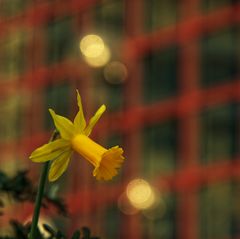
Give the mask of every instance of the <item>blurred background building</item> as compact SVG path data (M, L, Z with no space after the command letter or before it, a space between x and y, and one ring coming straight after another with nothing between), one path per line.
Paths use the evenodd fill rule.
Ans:
M73 0L66 1L56 0L1 0L0 5L0 145L1 151L0 168L12 175L21 169L30 169L29 176L37 182L41 166L30 161L27 157L33 149L47 141L53 129L53 124L48 112L49 107L55 109L57 113L73 118L77 110L75 88L79 89L82 96L85 112L88 118L103 103L107 105L107 111L97 126L93 136L95 140L108 146L119 144L125 149L126 161L118 176L111 182L97 182L92 176L92 167L75 155L69 169L60 180L48 186L53 193L57 193L67 200L71 218L66 219L53 214L43 216L70 233L77 227L85 225L91 227L93 234L105 239L119 238L134 239L227 239L240 237L240 173L239 152L240 48L240 5L238 0ZM15 206L9 201L8 214L26 221L31 215L32 206L26 205ZM6 231L7 219L0 216L0 231Z

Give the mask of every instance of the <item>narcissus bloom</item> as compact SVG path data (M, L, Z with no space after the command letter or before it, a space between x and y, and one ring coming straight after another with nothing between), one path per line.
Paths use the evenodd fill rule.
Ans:
M38 148L30 154L30 159L34 162L40 162L42 163L50 160L54 160L51 164L48 177L50 181L55 181L66 171L73 151L75 151L88 161L94 166L93 175L99 180L109 180L117 174L117 170L121 165L124 159L123 155L123 149L117 146L107 149L98 144L89 138L93 128L106 109L105 105L102 105L91 119L87 126L84 116L81 99L79 92L77 90L77 99L79 110L73 122L66 118L56 114L51 108L49 110L54 122L56 129L59 131L61 138L55 140Z

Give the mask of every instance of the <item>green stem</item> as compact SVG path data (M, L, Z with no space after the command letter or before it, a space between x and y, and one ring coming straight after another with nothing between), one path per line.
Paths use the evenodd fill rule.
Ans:
M42 199L44 192L44 188L46 180L49 167L50 162L49 161L44 164L42 171L37 194L35 204L34 212L32 221L30 234L29 239L33 239L36 238L35 236L38 222L40 211L42 200Z
M36 234L40 211L42 203L42 199L44 194L44 189L48 172L50 164L50 161L47 161L44 165L42 169L41 175L40 179L37 193L36 198L34 212L32 220L31 229L29 237L29 239L34 239L36 238ZM57 130L56 132L55 130L49 142L54 141L56 138L58 134Z

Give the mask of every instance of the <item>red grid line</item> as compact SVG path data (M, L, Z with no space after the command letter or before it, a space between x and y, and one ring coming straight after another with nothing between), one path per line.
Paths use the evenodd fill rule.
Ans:
M240 15L240 4L233 7L224 8L205 16L201 16L193 18L174 26L168 27L154 33L144 35L146 36L128 39L122 44L123 52L123 57L127 63L133 57L138 57L153 49L161 49L176 43L182 44L194 39L207 31L211 32L216 31L231 24L240 22L240 17L235 17L234 13ZM35 71L30 70L16 79L11 79L7 82L1 83L0 94L3 95L8 93L10 89L15 88L16 84L16 80L19 80L19 88L30 87L34 89L46 86L51 81L58 81L59 79L68 76L70 81L73 77L75 79L81 75L84 67L80 61L75 62L71 59L60 63L54 64L50 67L46 66L39 67ZM1 80L6 77L0 76ZM180 36L189 36L183 38ZM220 23L216 24L219 20Z
M172 175L167 176L163 178L162 176L156 179L155 178L155 183L160 187L163 182L166 186L168 190L176 192L194 191L199 188L208 185L213 184L231 179L239 180L240 176L240 168L239 157L232 159L225 159L214 163L209 165L203 166L197 165L199 166L189 168L185 168L176 172Z
M192 36L188 31L192 28L186 28L186 32L180 30L178 34L180 47L179 54L179 90L184 102L179 101L179 110L183 115L186 110L185 117L179 117L178 127L177 148L178 149L177 156L179 167L184 169L198 164L198 147L200 138L199 137L199 119L196 113L199 113L187 109L192 109L192 101L185 100L186 96L192 95L195 107L198 108L199 98L196 92L200 84L199 45L197 41L188 44L196 33L192 32ZM179 201L176 211L177 215L177 234L179 238L189 239L198 238L198 217L197 213L198 209L197 192L186 191L178 193ZM180 14L185 19L190 15L193 20L198 14L198 7L200 3L199 0L189 2L183 0L181 4L182 8ZM188 4L187 11L183 7ZM194 20L192 26L196 25ZM188 21L185 20L186 24Z
M28 72L13 79L9 79L8 81L4 81L5 76L0 76L2 80L0 91L1 96L8 95L12 90L16 88L16 84L18 89L40 89L44 87L50 83L54 83L59 82L63 80L67 77L69 82L74 81L78 78L82 78L85 74L84 65L79 61L73 61L69 60L59 63L53 64L50 66L46 66L38 67L37 69L28 71Z
M6 34L10 31L16 31L20 27L39 27L45 24L49 21L53 19L59 19L61 17L78 14L89 9L97 4L101 0L70 0L67 5L66 2L54 1L56 2L44 2L40 4L33 5L29 7L24 11L20 14L12 17L1 19L0 24L0 36Z
M112 115L109 115L109 119L105 120L101 124L107 124L109 131L131 132L133 130L140 129L144 124L150 125L162 121L166 120L172 117L184 117L190 113L196 113L203 109L207 107L212 107L218 104L221 104L233 101L240 101L240 80L236 79L234 82L228 83L222 85L216 86L206 89L199 89L190 93L186 95L181 95L177 97L173 97L170 99L149 105L138 106L138 107L128 109L127 111L123 112L116 113Z
M132 58L140 57L146 54L146 52L150 51L154 49L163 49L175 44L180 44L187 43L191 41L198 40L202 35L211 33L227 26L240 23L240 4L236 4L235 6L227 7L217 10L206 15L200 15L184 20L176 25L164 28L159 30L152 33L126 40L123 46L124 50L123 52L126 54L125 58L131 61Z
M119 112L108 115L98 130L102 135L107 134L111 131L127 133L140 129L146 124L148 125L160 122L172 117L178 117L182 119L190 114L198 113L203 109L219 104L227 103L240 100L240 80L235 78L235 82L233 82L205 89L196 89L187 94L186 92L161 102L143 106L133 107L123 112ZM124 53L127 60L134 58L140 57L148 51L155 49L160 49L177 43L181 45L193 41L197 41L202 35L211 33L227 26L240 23L240 4L230 7L226 7L206 15L201 15L193 17L173 26L148 34L142 36L129 39L123 44ZM232 161L203 166L198 166L184 167L171 174L154 180L156 185L161 189L162 182L167 186L167 190L176 191L182 193L191 192L205 185L231 179L240 179L240 170L239 157ZM42 4L36 7L31 7L22 15L9 20L0 24L1 33L4 34L9 31L8 27L15 31L17 25L32 27L43 25L53 18L59 17L69 13L74 14L79 13L91 5L96 5L96 0L82 2L73 0L67 9L63 8L63 4L56 3L57 8L54 8L55 4ZM40 69L33 72L28 72L20 77L21 88L39 89L50 82L55 82L67 75L71 75L70 80L80 76L83 72L76 66L71 66L60 63L49 68L44 66ZM99 191L93 191L85 192L83 197L79 192L67 196L71 213L92 213L96 208L109 205L108 203L116 201L119 194L124 190L124 186L127 182L122 183L124 184L107 187L109 194L103 201L100 196L103 188ZM44 134L23 138L20 144L20 150L31 150L33 145L48 138L47 134ZM91 207L84 208L81 204L82 200L90 200ZM11 89L15 87L16 82L5 84L5 88ZM23 214L32 212L32 207L27 207ZM6 144L1 146L6 150ZM10 143L10 148L14 144ZM184 232L179 236L184 236ZM8 90L8 94L12 93Z
M210 165L187 168L181 169L168 175L160 175L162 176L153 180L153 185L157 187L160 192L186 192L193 191L202 187L221 182L225 181L229 181L230 178L234 180L240 180L240 158L236 158L232 159L225 159L222 163L218 162ZM70 214L74 215L79 213L84 214L94 213L99 207L103 208L108 206L108 205L117 201L119 196L123 193L127 185L128 181L125 181L118 185L108 185L102 186L96 190L88 189L83 195L81 191L77 191L72 194L68 194L66 198L67 205L69 209ZM24 214L18 215L19 219L23 220L27 218L32 213L33 207L29 203L24 206ZM84 208L82 202L88 199L90 207ZM1 218L1 222L6 222L13 216L8 214L8 217ZM101 200L101 195L104 190L108 190L108 194L105 195L104 200Z
M233 102L239 102L240 98L240 80L236 80L233 82L205 89L198 89L190 94L172 98L170 99L149 105L145 105L131 108L123 112L118 112L106 115L99 125L96 129L96 134L100 133L103 137L109 135L109 132L124 133L135 131L137 129L141 129L145 124L149 125L163 121L175 117L183 117L191 113L196 113L208 107L214 107L215 105ZM1 143L0 148L2 153L7 152L10 148L14 146L18 148L20 152L29 152L37 145L41 144L49 138L49 133L48 132L22 137L20 142L15 142Z
M164 192L184 192L194 190L204 186L231 179L240 180L240 157L229 160L225 160L209 165L205 165L195 167L180 169L173 173L169 175L160 175L162 176L154 180L153 185L157 186L158 190L162 191L162 187L164 183ZM128 182L126 179L124 182L118 185L111 186L107 185L100 188L99 191L90 189L86 193L90 195L85 197L90 198L91 202L89 203L94 206L89 208L89 210L97 210L101 204L104 208L110 203L116 202L118 198L124 191ZM85 199L81 197L81 192L76 191L73 195L69 194L67 198L68 205L72 204L70 207L70 212L73 213L79 212L85 213L89 213L89 211L85 211L85 209L81 207L81 201ZM107 190L109 193L106 198L106 201L101 201L100 196L103 190Z

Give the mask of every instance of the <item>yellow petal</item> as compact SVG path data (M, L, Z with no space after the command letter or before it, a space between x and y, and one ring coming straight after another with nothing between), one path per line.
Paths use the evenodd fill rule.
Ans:
M34 162L44 162L55 159L57 157L65 151L69 149L70 149L70 142L63 139L58 139L54 141L47 144L45 144L42 146L33 151L29 158Z
M56 159L52 162L49 172L48 178L50 182L57 180L66 170L68 166L72 152L71 150L70 150L63 153Z
M90 135L93 128L99 119L106 109L106 106L104 105L102 105L97 111L94 116L90 119L89 123L85 129L84 132L85 135L88 136Z
M107 180L108 180L112 179L116 174L117 176L117 169L120 168L125 158L122 156L123 152L122 148L120 148L117 146L111 148L102 155L102 158L98 166L94 168L93 174L97 179L98 180L102 180L100 179Z
M75 132L78 133L82 133L85 127L86 127L86 123L84 115L82 106L81 97L77 89L77 101L79 109L79 110L74 120Z
M59 132L62 138L67 140L71 139L74 133L74 126L72 122L68 119L62 116L58 115L51 109L49 109L49 111L53 119L55 126Z

